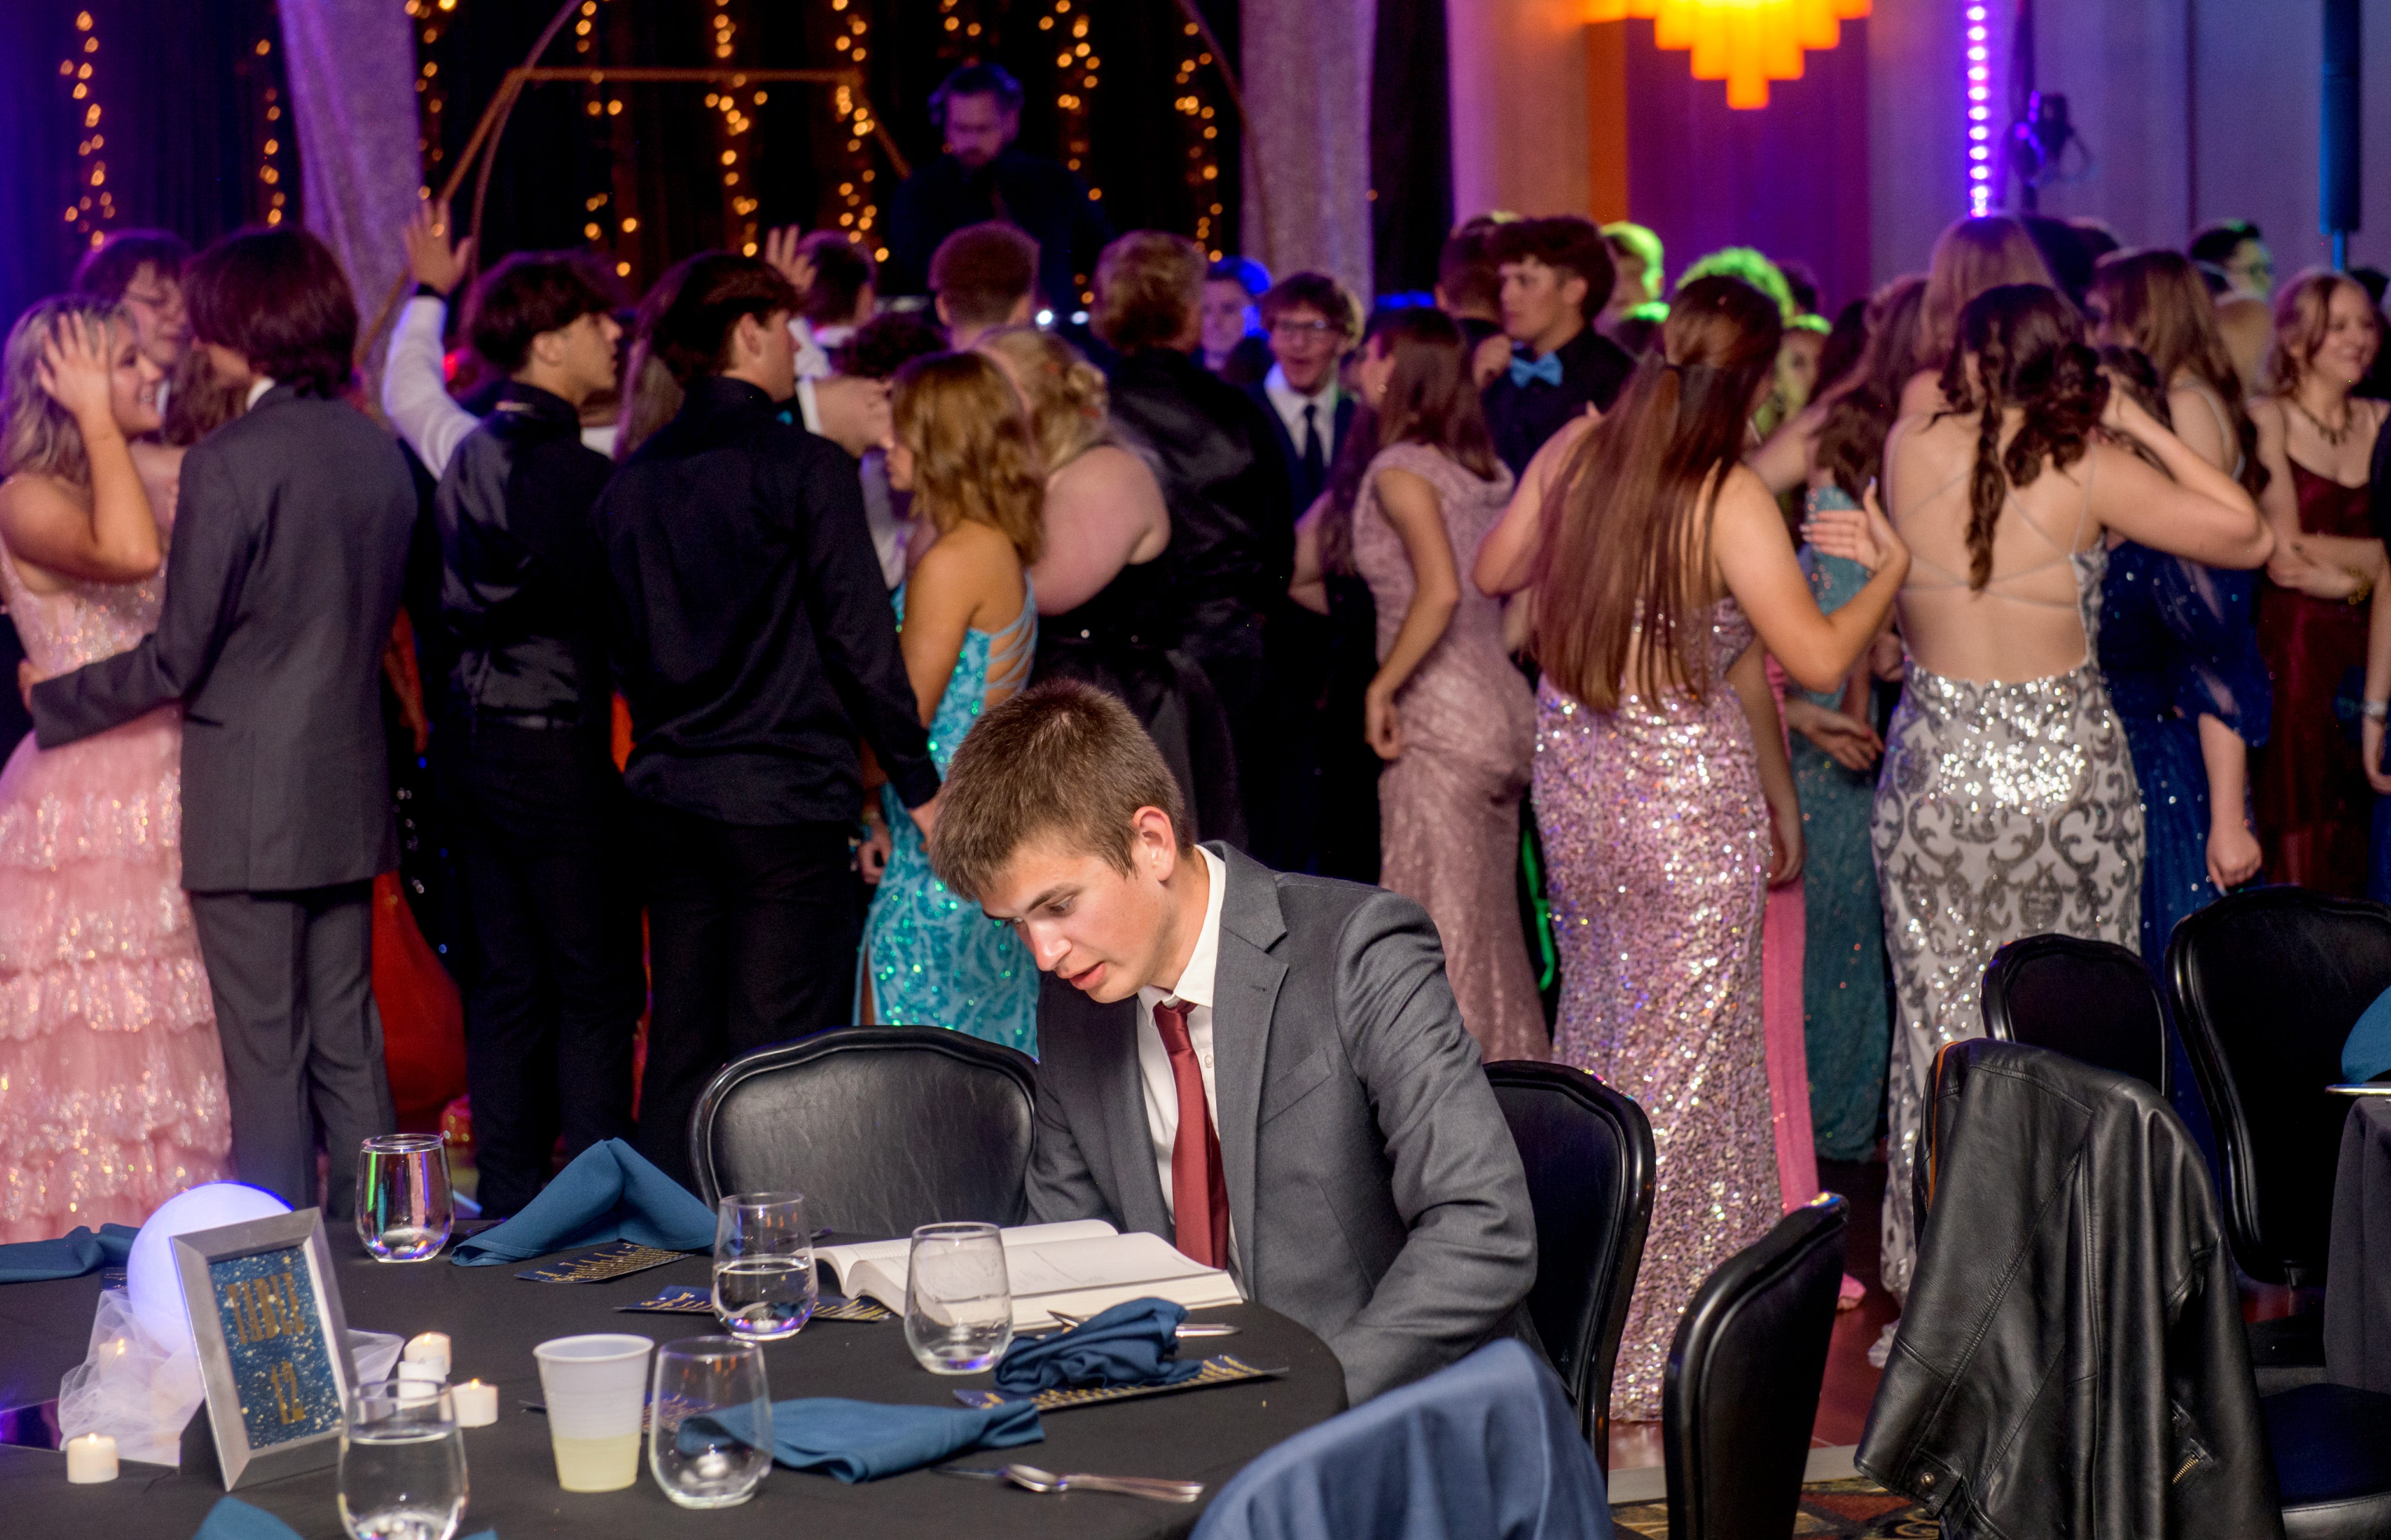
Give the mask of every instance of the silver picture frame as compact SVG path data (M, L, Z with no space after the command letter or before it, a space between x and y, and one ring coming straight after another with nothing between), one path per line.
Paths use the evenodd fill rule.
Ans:
M203 1417L226 1490L334 1465L348 1399L357 1381L344 1312L319 1210L310 1210L172 1236L172 1248L193 1332L204 1391Z

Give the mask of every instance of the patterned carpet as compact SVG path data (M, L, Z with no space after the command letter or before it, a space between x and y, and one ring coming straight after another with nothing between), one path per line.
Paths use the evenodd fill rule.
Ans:
M1890 1493L1864 1478L1813 1483L1803 1487L1791 1537L1851 1537L1855 1540L1930 1540L1939 1534L1938 1525L1910 1499ZM1665 1503L1619 1505L1611 1509L1615 1526L1621 1533L1664 1540L1669 1533Z

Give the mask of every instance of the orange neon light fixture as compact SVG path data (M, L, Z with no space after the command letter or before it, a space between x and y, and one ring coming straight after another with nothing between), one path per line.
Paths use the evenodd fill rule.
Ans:
M1725 81L1727 106L1737 109L1759 109L1768 105L1770 81L1802 78L1804 50L1828 50L1839 45L1841 20L1867 18L1871 0L1588 0L1588 20L1599 22L1638 18L1654 19L1656 46L1691 51L1690 71L1695 79Z

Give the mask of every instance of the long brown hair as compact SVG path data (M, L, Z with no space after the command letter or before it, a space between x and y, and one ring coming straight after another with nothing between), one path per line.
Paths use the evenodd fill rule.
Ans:
M2358 293L2373 319L2379 342L2383 323L2363 286L2346 274L2322 268L2309 268L2300 274L2276 295L2274 302L2274 339L2268 356L2266 369L2268 389L2276 395L2289 396L2296 389L2329 331L2331 301L2335 291L2345 284Z
M1966 531L1971 590L1982 590L1991 577L1994 529L2010 489L2027 486L2038 477L2046 461L2062 471L2083 457L2107 401L2110 385L2086 339L2081 316L2063 295L2045 284L2025 283L1997 286L1975 298L1960 313L1957 343L1940 380L1952 417L1975 411L1979 425L1977 453L1970 475L1971 519ZM2004 453L1998 445L2004 412L2012 406L2023 410L2021 424ZM1965 365L1970 356L1976 360L1976 383L1971 387Z
M1993 287L2014 284L2053 284L2049 269L2023 223L2002 214L1962 218L1946 226L1933 247L1920 317L1919 355L1922 368L1939 368L1954 349L1959 313L1969 303Z
M1471 369L1469 346L1456 323L1441 310L1419 306L1380 310L1367 328L1364 347L1377 346L1394 364L1379 408L1360 407L1339 449L1326 489L1329 502L1318 529L1322 564L1328 572L1352 573L1352 517L1368 466L1382 450L1402 443L1421 444L1441 451L1481 481L1493 481L1500 471Z
M2207 384L2226 406L2228 429L2241 450L2241 484L2255 496L2265 487L2268 474L2257 455L2255 427L2248 417L2241 378L2217 328L2215 303L2191 260L2169 249L2113 252L2099 260L2087 301L2104 308L2117 334L2150 360L2164 393L2180 374L2189 373Z
M964 518L986 524L1007 537L1025 564L1036 562L1041 548L1045 472L1021 399L1001 369L990 358L975 352L937 354L909 362L895 377L892 397L894 434L914 455L914 494L942 534Z
M1701 278L1676 291L1657 348L1646 356L1612 413L1588 432L1557 479L1546 503L1532 582L1538 598L1533 652L1557 686L1596 709L1613 710L1629 692L1651 702L1672 688L1700 700L1713 680L1706 630L1696 613L1707 601L1712 534L1707 513L1720 484L1743 457L1752 406L1772 374L1784 327L1778 304L1747 283L1724 276Z
M1895 278L1880 288L1868 303L1865 342L1850 384L1833 395L1821 426L1816 450L1816 462L1856 502L1880 471L1884 441L1895 419L1904 385L1923 365L1919 350L1919 321L1927 278L1911 273Z

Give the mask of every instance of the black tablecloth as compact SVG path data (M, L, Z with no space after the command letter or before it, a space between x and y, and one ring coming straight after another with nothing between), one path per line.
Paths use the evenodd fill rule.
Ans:
M465 1432L472 1499L461 1534L495 1527L501 1540L692 1535L711 1540L839 1535L872 1540L906 1536L1161 1536L1185 1534L1203 1508L1101 1494L1040 1495L922 1471L850 1487L825 1476L775 1468L745 1506L698 1513L673 1508L642 1463L633 1488L602 1495L565 1494L556 1482L545 1419L521 1406L540 1397L533 1345L562 1335L620 1330L665 1341L714 1330L712 1317L617 1312L670 1283L707 1285L708 1262L698 1257L607 1283L552 1286L516 1278L523 1264L463 1269L447 1263L377 1264L343 1229L330 1235L350 1325L406 1336L436 1329L452 1337L454 1379L481 1378L500 1388L499 1422ZM1202 1314L1240 1326L1240 1335L1186 1344L1290 1371L1285 1378L1046 1414L1044 1443L964 1456L976 1465L1019 1459L1050 1470L1194 1479L1208 1483L1207 1499L1259 1453L1344 1408L1342 1370L1325 1344L1296 1323L1257 1305ZM89 1535L113 1540L187 1540L222 1491L221 1483L128 1462L114 1484L70 1486L59 1453L0 1446L0 1507L7 1533L53 1540ZM874 1324L820 1322L765 1350L772 1398L835 1397L954 1406L953 1390L989 1386L991 1376L934 1377L913 1363L898 1321ZM100 1284L97 1276L0 1288L0 1406L57 1396L59 1377L84 1359ZM333 1470L327 1469L241 1489L239 1496L277 1514L306 1536L340 1540Z

